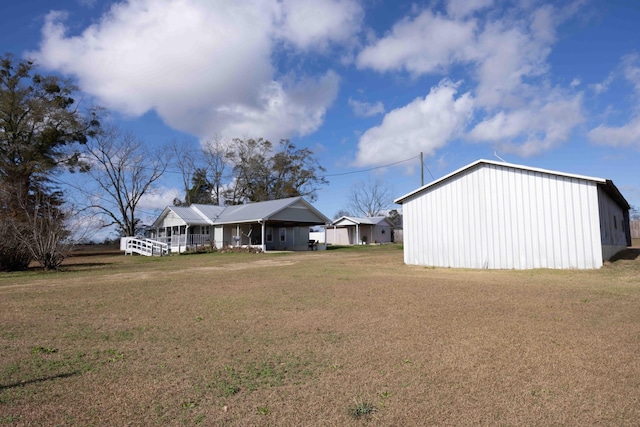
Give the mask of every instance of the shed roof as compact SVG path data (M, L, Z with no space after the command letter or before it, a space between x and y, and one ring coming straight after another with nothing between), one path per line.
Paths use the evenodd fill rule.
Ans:
M599 185L622 207L629 209L629 205L612 181L607 179L589 176L568 173L521 165L490 160L480 159L452 172L394 200L395 203L401 204L407 199L426 190L450 179L466 171L476 167L482 167L486 165L492 165L507 169L514 169L540 173L594 182Z
M357 225L355 224L361 225L365 224L366 225L378 225L382 223L382 222L386 222L386 217L382 216L370 217L357 217L343 216L337 219L330 224L335 226L340 225L352 225L350 224Z

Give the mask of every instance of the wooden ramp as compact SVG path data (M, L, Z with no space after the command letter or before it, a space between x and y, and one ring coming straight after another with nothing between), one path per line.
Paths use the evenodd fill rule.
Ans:
M126 240L124 249L125 251L125 255L130 255L137 254L145 256L161 256L168 255L169 251L168 245L165 243L149 239L129 237Z

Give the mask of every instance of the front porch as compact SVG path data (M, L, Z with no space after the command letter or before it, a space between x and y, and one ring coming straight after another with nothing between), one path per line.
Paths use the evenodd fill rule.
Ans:
M151 229L149 233L151 238L160 242L166 243L172 253L180 253L192 250L196 250L200 247L214 247L219 250L228 247L252 247L261 249L263 252L287 250L296 251L310 250L309 241L309 226L300 226L278 222L258 224L254 223L231 224L225 225L199 225L195 226L179 225ZM326 247L321 245L310 249L322 249Z

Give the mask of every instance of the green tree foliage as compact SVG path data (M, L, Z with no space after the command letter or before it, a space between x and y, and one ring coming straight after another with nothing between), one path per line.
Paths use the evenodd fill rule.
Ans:
M0 191L1 229L11 232L5 236L0 244L0 270L25 269L32 258L28 249L24 247L24 233L29 231L29 221L39 216L38 212L46 212L49 217L61 222L65 216L52 212L60 207L63 201L62 194L53 187L51 179L53 173L63 167L80 168L78 144L84 144L99 125L93 114L87 119L81 115L72 97L75 87L67 81L54 76L46 76L36 73L33 62L26 60L17 60L10 54L5 54L0 60Z
M393 209L388 212L388 214L386 218L387 222L391 225L392 229L402 229L403 227L403 216L395 209Z
M317 197L316 192L320 186L328 184L327 180L321 175L326 169L319 165L311 150L304 148L300 149L288 140L281 140L277 148L266 139L236 139L226 142L219 137L214 137L204 143L200 154L194 154L186 148L188 144L173 144L174 163L180 170L185 188L184 199L174 198L174 205L189 205L193 203L231 205L299 196L303 196L314 202Z
M278 151L274 152L273 144L267 140L261 139L236 139L227 157L232 166L234 177L225 194L227 204L237 204L249 201L253 202L278 199L299 196L303 196L314 202L317 197L317 189L322 185L328 184L327 180L320 174L326 171L316 160L312 151L307 148L298 149L288 140L281 140Z
M174 205L179 206L183 205L187 206L191 204L213 204L213 186L208 177L207 169L203 168L196 168L191 178L191 188L187 189L185 200L184 202L178 199L174 200Z

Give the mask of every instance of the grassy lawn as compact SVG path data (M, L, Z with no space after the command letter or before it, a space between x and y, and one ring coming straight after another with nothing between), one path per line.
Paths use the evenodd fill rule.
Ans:
M297 253L261 254L210 254L148 258L98 252L69 258L63 273L32 272L0 274L0 425L183 425L278 426L395 425L637 425L640 415L640 261L634 254L595 271L495 271L428 268L404 265L402 250L396 245Z

